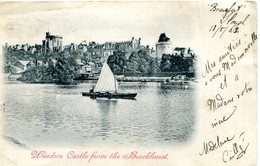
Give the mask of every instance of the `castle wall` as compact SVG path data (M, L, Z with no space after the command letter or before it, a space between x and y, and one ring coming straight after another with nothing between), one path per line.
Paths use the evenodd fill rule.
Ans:
M164 54L172 54L173 52L172 47L172 43L170 42L160 42L156 43L156 55L160 60L162 56Z

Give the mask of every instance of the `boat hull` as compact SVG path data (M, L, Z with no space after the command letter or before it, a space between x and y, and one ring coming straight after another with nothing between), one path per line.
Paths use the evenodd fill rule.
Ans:
M112 99L110 98L123 99L134 99L136 97L137 93L110 93L104 92L106 93L96 92L82 92L82 96L89 96L91 98L107 98Z

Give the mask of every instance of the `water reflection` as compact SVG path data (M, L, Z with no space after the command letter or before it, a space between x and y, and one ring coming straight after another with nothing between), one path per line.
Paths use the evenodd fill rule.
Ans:
M100 137L101 135L103 140L105 140L108 136L109 138L109 134L111 127L111 121L110 123L111 118L109 117L110 115L110 111L114 111L116 107L117 103L117 100L101 99L97 99L95 100L98 106L100 115Z
M95 83L90 82L85 84L80 84L76 86L40 84L7 84L5 88L5 112L3 112L6 118L6 122L4 128L5 135L16 139L23 143L35 146L46 144L51 145L55 139L55 146L74 145L86 145L90 146L103 145L119 145L124 146L135 145L150 146L160 144L168 144L183 143L192 138L191 135L194 130L195 117L194 102L194 89L183 90L177 89L162 89L158 83L120 83L120 89L124 92L138 92L136 100L116 99L100 99L98 98L94 100L88 97L82 97L81 92L90 89Z
M62 89L73 89L77 88L77 85L57 85L57 88Z

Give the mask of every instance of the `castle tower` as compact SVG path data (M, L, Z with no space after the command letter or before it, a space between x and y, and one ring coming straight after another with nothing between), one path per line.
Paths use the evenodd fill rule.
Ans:
M173 53L172 48L172 41L171 43L170 38L167 37L165 33L161 33L159 37L159 39L157 43L156 44L156 55L160 60L163 54L171 54Z
M50 32L46 32L45 40L42 41L42 50L43 54L50 54L54 52L61 52L62 50L62 37L60 36L55 35L51 35Z

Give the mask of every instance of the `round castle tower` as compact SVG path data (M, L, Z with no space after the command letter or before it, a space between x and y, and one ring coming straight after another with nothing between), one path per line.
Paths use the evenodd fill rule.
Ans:
M173 53L172 46L172 41L171 43L170 38L167 37L165 33L161 33L158 41L156 44L156 55L160 60L163 54L171 54Z

